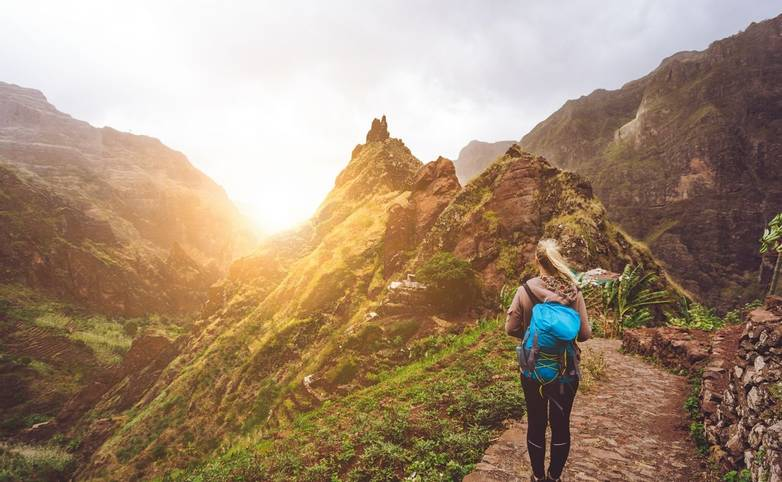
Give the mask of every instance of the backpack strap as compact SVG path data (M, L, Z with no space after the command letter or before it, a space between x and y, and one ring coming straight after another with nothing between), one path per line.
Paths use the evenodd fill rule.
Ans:
M540 299L535 295L533 293L529 287L527 283L527 281L526 281L522 283L522 286L525 290L528 296L532 302L534 307L535 303L536 304L542 303Z

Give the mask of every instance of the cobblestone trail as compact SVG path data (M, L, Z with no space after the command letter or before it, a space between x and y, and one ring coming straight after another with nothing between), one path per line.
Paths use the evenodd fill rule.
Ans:
M682 406L690 391L687 380L637 358L619 352L620 340L592 339L581 346L604 354L606 362L606 377L589 392L577 394L571 418L572 448L563 477L564 481L702 481L715 480L708 472L689 434L689 420ZM526 448L526 420L514 422L486 452L474 471L465 478L464 482L528 481L531 473Z

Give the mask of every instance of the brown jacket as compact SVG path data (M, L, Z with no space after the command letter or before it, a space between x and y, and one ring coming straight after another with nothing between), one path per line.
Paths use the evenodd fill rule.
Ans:
M578 290L566 292L557 288L550 278L535 277L526 282L534 295L542 302L551 301L571 306L579 313L581 324L577 341L585 341L591 337L591 326L589 322L585 303L582 293ZM529 325L533 303L521 285L515 295L507 314L507 319L505 325L505 330L508 335L522 339Z

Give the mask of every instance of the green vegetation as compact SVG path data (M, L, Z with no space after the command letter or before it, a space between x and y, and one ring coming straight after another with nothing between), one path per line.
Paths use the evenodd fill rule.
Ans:
M588 307L593 315L593 322L597 334L610 337L618 336L624 328L632 328L641 326L653 320L652 307L670 303L669 292L654 288L659 284L657 275L653 272L645 272L641 265L633 265L627 264L624 269L622 274L617 280L610 280L601 286L589 286L584 288L584 294Z
M178 324L156 315L145 318L115 318L90 313L70 304L48 299L28 288L18 285L0 284L0 313L5 314L7 318L20 321L26 326L37 326L43 328L52 335L61 335L77 342L82 342L90 348L100 363L104 365L113 365L119 363L129 348L133 338L141 327L166 336L172 339L184 332L184 328Z
M195 481L216 480L398 480L408 477L412 480L458 480L471 470L495 434L502 429L502 420L521 417L524 404L513 356L513 342L502 333L499 320L489 320L456 335L436 335L428 338L430 347L425 357L404 366L379 373L377 379L382 382L326 404L296 418L283 438L266 436L230 450L210 463L190 471L170 473L166 479Z
M686 298L682 297L679 302L678 312L676 314L668 313L668 324L672 326L683 328L698 329L706 331L712 331L727 325L733 325L742 323L747 312L761 305L759 300L748 303L744 306L727 312L724 317L720 318L713 309L707 307L697 303L692 303Z
M697 373L690 376L689 380L691 387L690 394L684 403L684 408L687 412L691 421L689 427L690 435L695 443L698 450L702 455L708 454L709 445L705 435L703 420L703 416L700 409L700 401L699 396L701 387L702 373Z
M761 245L759 250L761 254L772 253L776 253L776 259L774 269L768 290L768 295L774 295L776 291L782 266L782 213L779 213L769 222L760 241Z
M751 482L752 478L751 473L749 469L744 468L739 471L734 470L730 471L723 475L722 480L726 482Z
M58 480L67 480L67 474L73 469L73 456L63 449L53 445L40 446L22 445L8 445L0 442L0 482L12 482L19 481L32 482Z
M681 303L680 316L669 315L668 320L669 325L677 327L698 329L708 331L712 331L722 327L726 322L715 314L714 310L697 303L690 303L685 297Z
M432 302L438 309L448 313L458 313L471 306L480 293L477 276L468 262L460 259L448 252L438 252L417 271L417 278L427 286L429 295Z

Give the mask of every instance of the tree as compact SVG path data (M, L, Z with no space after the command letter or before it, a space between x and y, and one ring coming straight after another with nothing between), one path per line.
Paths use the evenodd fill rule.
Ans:
M769 287L768 295L773 295L776 291L782 266L782 213L779 213L769 222L760 241L760 252L763 256L767 253L776 253L776 261Z

